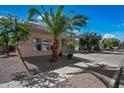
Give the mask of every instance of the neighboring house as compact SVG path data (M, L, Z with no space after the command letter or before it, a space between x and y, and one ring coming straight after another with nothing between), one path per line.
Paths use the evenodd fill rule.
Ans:
M68 31L62 34L64 35L61 36L65 36L69 37L65 42L64 40L63 52L68 53L70 51L67 47L67 45L71 38L72 39L76 41L76 44L75 51L79 51L79 36L78 36L74 33L70 31Z
M79 51L79 36L76 36L74 37L76 42L77 42L75 49L77 51Z

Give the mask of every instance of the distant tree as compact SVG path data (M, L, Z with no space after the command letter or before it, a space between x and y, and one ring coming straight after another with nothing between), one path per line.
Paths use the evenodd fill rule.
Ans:
M92 47L96 48L96 51L100 50L99 49L99 43L102 38L102 36L94 32L86 32L80 36L80 41L79 39L80 45L86 45L88 49L89 54L92 50Z
M120 47L122 49L124 49L124 41L120 42L119 48Z
M105 39L102 41L105 47L107 47L111 50L113 51L113 47L119 47L120 41L119 39L115 38L107 38L109 39Z
M120 43L120 40L115 38L112 39L113 45L114 47L118 47Z
M9 45L10 35L9 35L12 30L12 26L13 22L12 24L12 19L10 15L5 15L7 16L2 16L2 18L0 18L0 42L1 44L0 45L3 46L5 45L6 47L7 56L9 56Z

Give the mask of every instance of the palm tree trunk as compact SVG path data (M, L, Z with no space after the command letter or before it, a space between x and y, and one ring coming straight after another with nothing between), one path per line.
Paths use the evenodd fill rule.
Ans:
M16 46L20 59L24 65L27 70L29 71L29 69L27 65L24 61L23 57L20 50L18 46L18 43Z
M52 60L53 62L57 61L57 60L59 56L58 50L59 48L59 39L58 38L54 38L52 50Z

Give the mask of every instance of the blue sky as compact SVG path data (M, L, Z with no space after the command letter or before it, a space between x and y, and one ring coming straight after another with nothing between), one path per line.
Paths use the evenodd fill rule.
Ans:
M88 16L88 18L89 18L87 27L82 28L81 34L82 33L85 31L93 31L101 34L103 35L107 34L105 35L116 37L122 40L124 40L124 6L120 6L118 5L114 6L110 5L109 6L105 5L104 6L98 5L100 6L91 5L93 6L89 5L90 6L86 5L82 5L68 6L66 5L64 9L64 10L67 14L69 10L75 10L75 13L80 14L82 14ZM40 6L32 6L34 5L26 6L27 5L23 6L13 6L15 5L7 6L2 6L1 4L0 9L0 15L6 14L10 13L16 15L22 19L26 19L28 16L28 10L33 7L40 9ZM56 8L58 6L46 6L47 11L49 8L50 7Z

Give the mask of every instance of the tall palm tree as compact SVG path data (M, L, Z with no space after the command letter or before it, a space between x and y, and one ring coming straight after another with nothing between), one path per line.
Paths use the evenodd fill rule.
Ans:
M41 16L42 17L42 21L43 21L45 25L48 30L52 35L53 39L52 50L52 61L56 61L58 58L59 51L60 41L59 42L62 33L66 31L64 28L66 24L65 17L66 19L66 16L63 12L63 10L64 6L59 6L56 11L57 12L53 13L53 9L51 8L50 7L50 11L46 11L43 6L41 7L42 11L36 10L38 9L33 8L29 10L29 20L31 20L33 16L37 14Z
M0 37L2 45L5 45L6 47L7 56L9 56L9 43L8 45L10 37L9 35L12 29L12 19L10 15L6 15L8 16L2 16L4 17L0 18L0 31L1 29L0 33Z
M80 25L77 23L82 23L82 21L78 22L80 21L76 21L74 19L76 19L76 17L74 18L73 19L72 21L69 21L69 17L67 17L67 15L63 13L64 6L59 6L55 12L54 13L52 8L51 7L49 11L46 11L42 5L41 7L42 11L40 11L34 8L31 8L29 11L29 20L33 20L34 19L33 17L37 15L37 14L41 16L42 18L42 22L46 24L45 25L48 30L52 35L53 37L52 52L52 61L56 61L56 60L58 57L60 45L60 38L63 32L66 32L68 28L72 28L72 24L74 25L78 25L76 24ZM75 22L74 24L74 20ZM76 30L76 27L75 28Z

